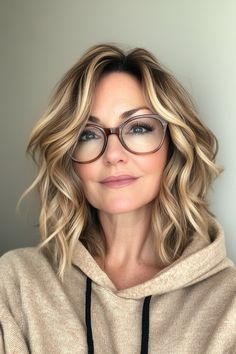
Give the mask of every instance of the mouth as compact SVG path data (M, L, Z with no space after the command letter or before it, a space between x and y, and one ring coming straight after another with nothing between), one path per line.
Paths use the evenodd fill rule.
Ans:
M138 178L130 175L121 175L119 176L111 176L107 178L106 178L99 183L103 184L105 186L113 188L118 188L127 186L135 182Z

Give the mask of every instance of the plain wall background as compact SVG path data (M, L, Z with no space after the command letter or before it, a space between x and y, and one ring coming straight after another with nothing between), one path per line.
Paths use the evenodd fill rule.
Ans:
M15 209L18 198L30 183L35 173L33 163L25 155L25 149L31 129L46 106L54 86L61 77L75 62L87 48L97 43L106 42L121 44L128 48L140 46L152 51L157 57L177 78L191 94L203 121L211 128L218 138L220 149L217 162L225 166L225 173L214 183L214 191L210 196L212 210L224 228L228 255L236 263L236 238L234 230L235 220L236 181L235 134L236 128L235 115L236 55L236 2L232 0L147 0L143 1L85 0L71 0L67 1L57 0L40 1L32 0L1 0L1 96L1 147L0 151L1 161L1 226L0 255L11 249L36 245L39 240L37 229L38 206L34 194L27 198L22 207L21 215L17 215Z

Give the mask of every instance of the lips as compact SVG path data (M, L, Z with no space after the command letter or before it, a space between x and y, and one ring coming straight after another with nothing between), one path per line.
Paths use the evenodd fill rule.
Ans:
M121 175L119 176L112 176L108 177L101 181L102 184L109 187L116 188L123 187L128 185L134 182L139 178L129 175Z
M108 177L101 181L101 183L117 182L124 181L134 180L138 178L133 176L127 175L121 175L119 176L112 176Z

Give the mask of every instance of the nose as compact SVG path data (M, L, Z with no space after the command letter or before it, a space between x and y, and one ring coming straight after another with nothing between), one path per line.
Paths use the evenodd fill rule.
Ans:
M128 152L122 145L117 135L115 134L110 134L108 137L107 145L103 155L104 163L109 165L113 165L119 162L127 162L128 158Z

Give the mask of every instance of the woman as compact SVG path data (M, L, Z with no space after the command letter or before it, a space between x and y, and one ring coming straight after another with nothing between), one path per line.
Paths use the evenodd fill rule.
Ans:
M215 163L217 140L211 131L200 121L187 93L147 50L139 48L125 52L110 43L91 47L61 80L46 112L34 128L27 148L38 165L38 175L26 194L34 187L38 188L41 206L39 225L42 241L39 246L10 251L0 258L1 353L115 353L119 354L154 353L236 353L236 273L234 264L226 256L223 231L208 207L207 192L214 179L222 170Z

